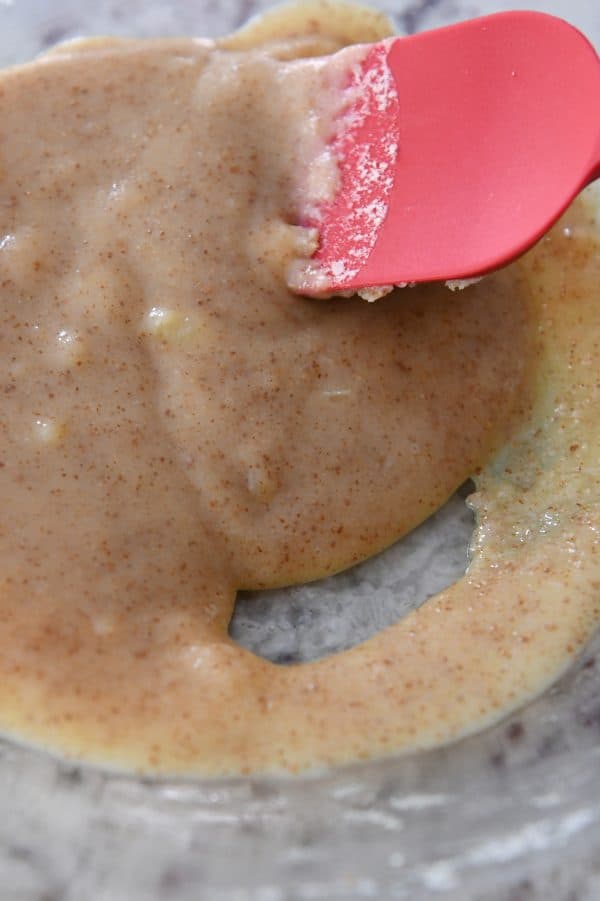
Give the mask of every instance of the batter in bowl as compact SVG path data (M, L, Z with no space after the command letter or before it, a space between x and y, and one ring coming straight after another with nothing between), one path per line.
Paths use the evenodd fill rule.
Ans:
M326 144L317 114L325 85L310 58L333 51L354 36L373 41L386 33L380 19L362 12L343 34L334 7L302 5L306 12L282 13L223 41L94 41L66 48L2 75L0 154L0 724L4 731L73 756L135 770L211 774L301 769L445 742L490 720L546 685L583 643L599 617L597 538L597 348L592 285L597 279L595 229L584 209L573 212L570 236L558 229L525 260L456 296L437 286L391 295L371 306L356 298L309 302L287 290L289 262L314 248L314 235L294 224L310 163ZM461 581L382 634L347 652L310 664L279 668L238 647L226 634L237 590L291 584L336 572L383 548L423 520L473 473L479 486L473 502L479 518L471 566Z

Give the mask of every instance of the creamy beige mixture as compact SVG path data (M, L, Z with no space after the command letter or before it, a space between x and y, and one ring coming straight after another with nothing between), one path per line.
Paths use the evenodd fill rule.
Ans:
M217 45L191 40L89 42L2 74L0 90L0 724L5 731L74 756L141 770L219 773L301 768L431 745L474 729L545 685L579 648L599 618L596 288L600 272L596 230L585 211L572 210L568 237L560 227L521 263L456 296L434 286L392 295L371 306L359 300L309 301L292 296L285 283L293 256L310 253L311 237L293 224L308 149L318 150L318 67L288 60L331 51L357 33L347 18L305 3L292 26L276 16ZM434 511L471 473L479 473L473 503L479 518L471 566L464 578L398 624L350 651L314 663L285 668L268 663L237 646L226 634L237 589L282 585L330 574L386 546ZM358 31L367 41L381 36L385 28L376 16ZM308 30L315 32L251 50L254 43Z

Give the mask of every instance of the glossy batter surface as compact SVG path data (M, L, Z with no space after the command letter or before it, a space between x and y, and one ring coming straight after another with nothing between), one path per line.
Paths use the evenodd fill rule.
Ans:
M94 42L3 74L0 86L0 723L6 731L80 757L145 770L215 773L301 768L442 742L476 726L543 686L581 644L598 616L597 509L597 352L593 289L597 276L595 230L581 213L569 239L559 230L522 263L456 296L436 287L394 294L370 306L359 300L309 301L292 296L285 284L291 259L310 252L312 236L293 225L307 161L320 150L315 118L322 87L317 67L291 60L336 49L339 35L321 36L318 20L311 35L248 50L263 37L251 31L216 46L194 40ZM353 650L315 663L282 669L239 649L226 635L236 590L310 580L350 565L390 543L425 518L503 445L504 449L482 473L474 502L481 518L471 567L465 578L398 624Z

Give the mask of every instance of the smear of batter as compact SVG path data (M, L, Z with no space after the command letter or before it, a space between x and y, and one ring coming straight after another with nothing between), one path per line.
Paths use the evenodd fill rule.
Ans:
M303 4L292 25L276 17L224 41L102 41L65 49L2 75L0 87L0 724L5 731L77 757L149 771L224 773L301 768L429 745L474 729L545 685L581 645L599 617L596 300L591 287L598 279L596 230L587 212L572 211L569 238L559 228L523 261L459 295L427 287L368 305L358 299L314 302L295 298L286 288L286 270L299 252L309 255L315 236L292 223L306 162L323 144L316 113L322 89L317 66L293 60L329 52L351 38L328 5ZM353 650L315 663L283 668L254 657L226 635L237 589L291 584L337 571L389 544L430 514L471 473L479 473L474 505L480 521L466 577L395 626ZM386 31L376 18L361 36L374 41Z

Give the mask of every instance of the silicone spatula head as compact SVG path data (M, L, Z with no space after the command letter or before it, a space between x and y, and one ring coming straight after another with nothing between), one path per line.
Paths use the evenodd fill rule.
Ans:
M584 185L600 174L600 62L595 50L582 34L561 19L535 12L512 12L493 15L410 37L392 39L367 47L359 65L349 71L348 82L355 99L338 124L333 146L340 174L338 193L303 223L317 228L321 239L316 253L293 287L306 294L325 294L394 284L471 278L496 269L524 252L549 228Z

